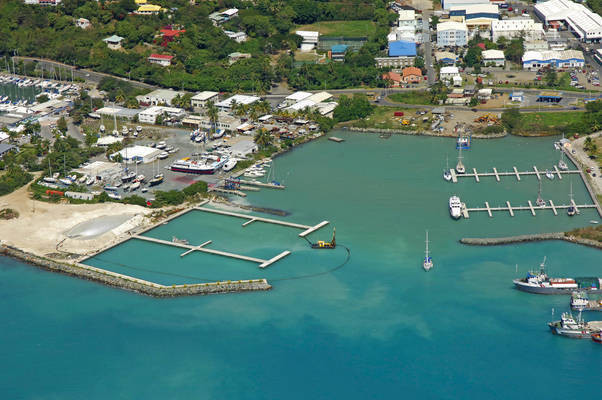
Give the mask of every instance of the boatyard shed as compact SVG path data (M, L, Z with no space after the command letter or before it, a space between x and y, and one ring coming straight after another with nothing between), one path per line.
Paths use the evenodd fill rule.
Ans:
M155 160L158 155L162 153L162 150L151 147L145 146L137 145L125 148L115 153L111 154L109 158L112 160L119 154L125 163L134 163L140 161L143 163L149 163Z
M286 96L283 103L289 106L292 105L309 97L312 96L312 93L302 91L298 91Z
M7 153L13 151L17 151L17 147L11 144L4 143L0 143L0 159Z
M225 112L231 111L232 107L236 104L238 105L242 104L244 105L248 105L252 104L261 100L260 97L247 95L235 95L215 104L218 109Z
M183 96L187 93L168 89L157 89L145 95L140 95L136 97L136 98L141 105L147 105L145 106L154 105L166 105L171 106L174 98L178 96Z

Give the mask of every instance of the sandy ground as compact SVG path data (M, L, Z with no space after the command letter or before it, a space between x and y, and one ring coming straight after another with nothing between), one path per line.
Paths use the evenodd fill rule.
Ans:
M60 251L82 255L90 254L120 240L126 235L129 230L142 226L150 225L150 220L146 216L153 211L144 207L114 203L70 205L72 204L54 204L30 200L28 189L24 187L0 199L0 208L11 208L19 212L19 218L0 222L0 240L5 243L34 254L44 256L55 254ZM103 234L87 240L75 239L68 239L65 233L78 224L101 216L131 214L133 218Z

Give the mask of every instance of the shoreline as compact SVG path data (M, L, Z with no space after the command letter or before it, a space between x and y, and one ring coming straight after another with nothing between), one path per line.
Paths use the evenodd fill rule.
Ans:
M520 235L507 237L493 238L462 238L458 241L464 245L481 246L489 246L504 245L520 243L554 240L560 240L582 245L602 250L602 243L593 240L570 236L563 232L555 232L553 233L545 233L526 235Z
M356 132L371 133L379 134L386 133L397 134L411 136L427 136L432 137L453 138L457 138L457 135L436 134L425 131L397 130L399 129L370 128L362 128L350 126L342 126L337 128L339 129ZM479 139L497 139L506 137L509 134L506 132L488 135L474 134L473 133L472 138Z

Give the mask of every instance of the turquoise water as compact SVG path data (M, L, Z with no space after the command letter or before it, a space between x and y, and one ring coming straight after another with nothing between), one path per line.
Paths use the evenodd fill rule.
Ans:
M516 215L473 213L469 220L451 221L446 199L455 192L470 206L496 205L508 200L517 205L537 196L537 179L483 178L479 184L467 178L454 185L440 179L446 156L455 157L453 140L416 137L393 137L385 141L374 136L336 132L348 140L341 145L321 139L274 160L276 178L288 186L286 190L251 193L243 202L290 211L286 220L312 225L326 219L333 224L311 235L311 240L330 239L332 225L337 226L337 241L350 249L351 259L339 270L327 272L344 262L347 254L342 245L333 251L312 251L297 235L300 230L255 222L243 228L244 220L194 211L146 234L168 240L174 235L196 244L212 239L210 247L266 259L288 249L294 253L263 271L253 263L196 253L180 258L181 250L134 240L87 261L91 264L168 284L221 279L268 278L275 288L269 292L170 299L154 299L39 270L8 259L0 259L0 287L4 293L0 307L6 322L0 336L5 367L0 383L5 398L108 398L331 399L401 398L444 399L573 398L576 391L593 389L602 376L602 348L589 341L568 340L549 334L546 324L568 308L567 297L530 295L513 290L511 280L532 268L547 254L550 274L602 275L599 251L562 242L549 242L486 248L461 246L457 239L468 236L494 236L563 230L586 224L598 215L585 210L575 218L541 211L535 218L525 211ZM465 165L484 171L496 165L498 170L548 168L558 160L550 139L509 138L497 141L479 141L465 155ZM569 179L544 181L543 196L561 205L568 201ZM435 267L429 274L421 270L425 229L429 229ZM576 202L589 202L582 181L572 178Z

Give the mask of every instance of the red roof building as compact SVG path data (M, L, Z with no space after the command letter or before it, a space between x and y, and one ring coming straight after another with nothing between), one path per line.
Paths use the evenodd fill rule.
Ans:
M169 66L171 65L171 61L173 58L173 56L169 55L156 54L152 54L148 57L148 61L151 63L156 64L163 66Z
M402 78L405 83L419 83L422 79L422 72L420 68L414 67L407 67L402 70L402 72L403 78Z
M384 74L383 73L382 78L383 80L387 80L391 81L391 87L399 87L402 80L402 78L400 74L393 72L388 72Z
M181 34L186 32L186 30L175 29L169 29L165 28L160 30L161 34L162 40L161 46L166 47L168 43L172 41L176 38Z

